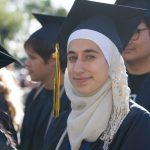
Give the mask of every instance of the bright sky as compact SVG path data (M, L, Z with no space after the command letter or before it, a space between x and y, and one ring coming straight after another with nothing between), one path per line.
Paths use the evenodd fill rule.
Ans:
M67 11L69 11L74 1L75 0L51 0L52 3L54 7L57 7L55 8L62 6L60 7L64 7ZM93 0L96 1L106 3L115 4L113 3L117 0Z

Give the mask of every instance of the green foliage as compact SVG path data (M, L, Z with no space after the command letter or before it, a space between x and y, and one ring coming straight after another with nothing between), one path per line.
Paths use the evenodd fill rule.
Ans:
M5 39L7 39L11 40L14 36L14 35L20 28L22 24L23 19L19 10L13 9L14 10L10 10L11 6L8 0L1 0L0 3L0 41L3 45L5 41Z
M31 26L31 19L35 17L32 16L32 13L42 13L49 14L53 15L66 16L67 13L65 9L63 8L56 9L52 7L51 2L51 0L23 0L23 2L21 4L19 0L0 0L0 44L4 45L4 47L8 48L13 53L17 53L15 54L20 55L20 49L23 49L22 46L24 42L24 39L29 36L29 30Z
M66 14L66 10L64 8L54 9L51 5L51 4L50 0L39 0L41 1L29 0L31 1L25 4L25 8L28 13L38 12L39 13L44 13L48 14L55 15L65 16Z

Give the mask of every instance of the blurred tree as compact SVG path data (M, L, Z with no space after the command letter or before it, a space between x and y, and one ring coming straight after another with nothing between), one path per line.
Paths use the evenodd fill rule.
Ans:
M13 39L13 36L14 38L16 32L20 29L23 19L20 12L19 11L19 10L13 8L11 5L9 0L0 0L0 41L4 46L5 42L5 39L9 39L9 40Z
M23 44L24 42L32 32L31 31L32 29L36 29L36 28L33 23L35 18L32 15L33 12L40 13L51 14L53 15L66 16L67 13L65 9L64 8L54 9L56 8L52 7L51 0L38 0L40 1L34 0L29 0L31 1L23 0L0 0L0 42L5 48L9 50L10 53L20 58L25 56L24 51Z
M26 2L25 7L26 11L29 13L37 12L40 13L44 13L48 14L48 13L52 15L54 15L65 16L67 13L65 9L64 8L54 9L51 4L51 1L49 0L39 0L41 1L30 0L30 2Z

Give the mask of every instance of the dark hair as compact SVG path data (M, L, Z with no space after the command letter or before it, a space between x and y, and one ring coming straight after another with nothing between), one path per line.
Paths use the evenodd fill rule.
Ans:
M46 39L33 36L35 37L33 37L31 36L25 41L24 46L25 49L32 48L37 54L41 56L45 63L47 63L50 58L51 57L53 52L55 52L55 45L54 43L56 42L50 43L51 42ZM60 66L62 71L64 72L66 67L66 55L64 51L65 50L59 50L60 52Z
M37 37L33 36L35 37L30 36L25 42L24 44L24 48L26 49L31 48L39 55L40 55L45 62L46 63L47 63L51 55L54 51L52 44L46 39L44 39Z

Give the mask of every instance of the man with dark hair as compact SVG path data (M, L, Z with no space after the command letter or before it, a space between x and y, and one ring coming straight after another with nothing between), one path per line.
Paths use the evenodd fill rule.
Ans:
M124 58L127 69L129 86L131 90L131 98L137 102L139 104L144 107L149 111L150 111L150 91L149 93L150 85L150 37L150 1L148 0L141 0L143 1L137 0L118 0L114 3L116 4L123 5L140 8L149 9L144 17L144 18L138 26L128 44L124 50L122 54L123 58Z
M49 124L50 124L53 117L52 112L53 114L53 109L54 101L53 103L54 91L54 79L56 72L55 67L56 69L56 58L54 57L55 51L55 39L58 31L64 19L63 17L50 16L46 15L34 14L41 23L44 26L38 30L30 36L27 40L24 45L25 50L28 56L28 58L26 62L26 66L33 81L37 81L41 83L39 87L34 88L29 94L26 101L25 108L25 114L22 127L21 135L21 139L20 150L40 150ZM66 109L70 104L63 98L66 96L63 90L63 73L65 69L65 58L64 60L62 52L59 58L60 64L60 75L61 101L61 105L60 112Z

